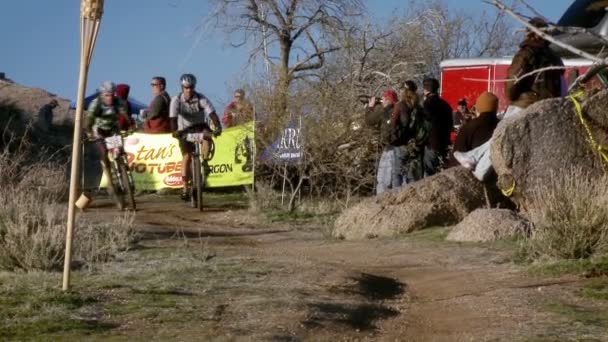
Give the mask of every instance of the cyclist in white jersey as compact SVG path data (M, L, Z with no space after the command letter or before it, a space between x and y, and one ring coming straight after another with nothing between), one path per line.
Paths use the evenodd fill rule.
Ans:
M170 104L170 111L169 116L174 137L178 138L180 148L182 155L182 179L184 183L183 191L181 196L183 200L188 200L191 176L190 167L190 155L194 150L194 144L190 142L186 141L185 133L206 133L209 140L212 139L211 133L217 136L221 133L222 127L214 108L209 99L202 94L195 91L196 81L196 77L191 74L185 74L180 77L181 93L173 97ZM203 144L203 150L201 151L203 159L207 158L209 144Z

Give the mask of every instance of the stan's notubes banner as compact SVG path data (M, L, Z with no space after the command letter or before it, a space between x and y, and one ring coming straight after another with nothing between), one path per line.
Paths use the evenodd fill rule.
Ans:
M150 134L136 133L125 138L124 147L128 155L128 162L137 190L156 190L164 188L182 188L183 184L181 176L182 168L182 158L178 141L169 134ZM255 154L254 123L250 123L225 129L220 136L214 138L215 152L208 163L209 167L206 187L223 187L253 184L254 176L254 158ZM101 181L100 187L104 187L108 184L105 175Z

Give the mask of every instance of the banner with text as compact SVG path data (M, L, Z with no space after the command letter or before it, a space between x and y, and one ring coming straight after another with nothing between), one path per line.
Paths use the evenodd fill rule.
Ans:
M136 133L125 138L124 146L128 156L128 161L137 190L156 190L164 188L182 188L183 184L181 176L182 168L181 154L178 141L169 134L150 134ZM220 136L214 138L215 152L209 163L210 172L207 178L206 187L223 187L253 184L254 176L253 164L255 154L254 131L254 122L225 129ZM108 184L106 177L102 177L100 187L104 187Z

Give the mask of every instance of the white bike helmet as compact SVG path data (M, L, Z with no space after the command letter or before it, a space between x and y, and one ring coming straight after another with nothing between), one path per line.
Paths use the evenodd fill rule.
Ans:
M100 94L101 93L109 93L114 94L115 90L116 87L114 83L110 81L106 81L102 83L98 90Z
M196 83L197 81L195 76L191 74L183 74L180 78L180 82L181 86L190 87L194 88L196 85Z

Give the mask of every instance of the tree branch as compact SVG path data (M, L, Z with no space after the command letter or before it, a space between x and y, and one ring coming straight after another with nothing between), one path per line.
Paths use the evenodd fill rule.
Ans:
M599 58L591 54L574 47L568 44L562 42L549 35L542 30L530 24L525 20L515 13L500 1L498 0L484 0L483 2L493 5L510 16L530 30L539 36L548 41L577 55L595 62L599 64L607 63L605 59Z

